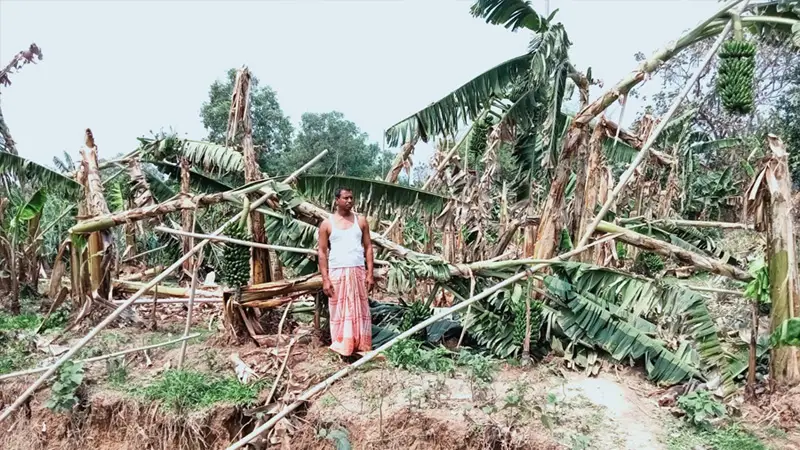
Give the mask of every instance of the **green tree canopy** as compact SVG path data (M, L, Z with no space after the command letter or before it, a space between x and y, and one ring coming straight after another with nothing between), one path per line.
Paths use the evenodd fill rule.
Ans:
M330 152L308 172L310 173L343 175L367 178L382 177L392 164L393 156L387 151L382 151L376 143L368 141L368 134L363 132L351 121L347 120L341 112L334 111L325 113L303 113L299 131L295 139L291 151L283 157L284 172L293 170L311 159L325 149Z
M288 151L290 147L293 128L289 117L284 114L278 102L276 92L269 86L259 84L259 80L253 75L251 82L251 110L253 129L253 140L259 155L259 161L263 169L270 174L277 173L271 163ZM228 117L231 104L231 97L236 75L236 69L230 69L227 73L227 77L223 80L217 80L209 87L209 99L201 105L200 115L204 126L208 132L207 140L219 144L224 144L228 122Z

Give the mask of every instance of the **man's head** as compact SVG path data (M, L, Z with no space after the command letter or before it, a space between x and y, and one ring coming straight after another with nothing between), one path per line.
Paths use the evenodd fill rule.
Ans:
M354 201L352 191L348 188L344 187L336 188L335 195L335 203L338 210L342 213L349 213L353 206Z

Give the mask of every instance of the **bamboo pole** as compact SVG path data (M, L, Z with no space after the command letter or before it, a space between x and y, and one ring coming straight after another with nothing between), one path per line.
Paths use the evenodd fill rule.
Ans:
M151 288L159 283L173 271L181 266L183 262L205 247L210 241L203 240L175 262L163 272L152 280L144 287L138 291L90 331L43 374L7 408L0 414L0 422L4 421L14 411L55 373L61 365L70 359L103 329L115 320L126 309ZM287 180L294 178L318 161L326 154L328 150L323 150L317 157L293 173ZM240 211L226 222L212 234L222 233L229 225L239 220L245 212ZM253 210L271 198L274 194L270 192L263 195L249 206L249 211Z
M649 225L664 224L671 225L677 227L709 228L732 229L754 230L754 226L752 224L732 222L699 221L679 219L659 219L647 222L641 217L635 217L633 218L624 218L619 220L618 223L625 224L641 221Z
M143 351L168 345L180 342L185 342L196 337L200 336L199 332L194 334L183 336L179 338L164 342L130 349L80 360L77 362L86 363L90 363L113 358L140 351ZM0 381L2 380L43 372L55 366L46 366L48 367L35 368L7 374L0 375Z
M597 215L587 229L576 246L580 247L586 244L615 201L632 177L638 166L646 159L653 144L675 113L682 102L697 82L732 28L733 23L729 20L706 55L705 59L701 62L693 75L673 101L669 109L658 124L632 162L623 174ZM743 12L750 0L743 0L738 11ZM735 0L729 6L735 5L739 0Z
M189 300L188 298L168 298L164 299L159 299L155 304L188 304ZM224 299L220 298L195 298L194 303L222 303ZM145 304L152 305L154 301L148 300L138 300L133 303L134 305ZM117 305L123 304L127 301L123 300L116 300L112 302Z
M355 369L365 364L390 347L422 330L429 325L449 316L453 313L468 307L472 304L489 296L502 289L526 278L541 269L553 263L563 261L592 247L615 237L609 236L589 244L553 258L546 262L534 265L515 275L497 284L466 300L440 312L421 322L387 342L378 348L369 352L352 364L343 368L325 380L304 392L296 401L285 407L268 421L257 428L240 440L230 446L226 450L234 450L242 448L259 435L272 428L275 424L313 396L327 388L335 382L346 376Z
M200 266L201 266L204 254L202 252L199 257L195 257L192 266L192 276L189 299L188 299L186 323L184 329L184 336L188 335L191 327L196 290L198 282L198 271ZM179 355L178 366L178 370L182 369L185 357L187 346L187 341L183 341ZM194 213L192 219L192 230L194 230L196 226L196 216ZM194 246L194 237L188 237L190 248Z

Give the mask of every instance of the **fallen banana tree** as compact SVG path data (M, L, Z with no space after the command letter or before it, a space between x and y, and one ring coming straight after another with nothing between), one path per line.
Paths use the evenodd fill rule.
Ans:
M665 256L674 258L683 263L688 264L706 271L741 281L749 281L753 279L752 275L743 270L704 255L690 251L669 243L647 236L626 228L603 221L601 221L595 229L605 233L615 233L619 235L618 239L641 249L653 252Z

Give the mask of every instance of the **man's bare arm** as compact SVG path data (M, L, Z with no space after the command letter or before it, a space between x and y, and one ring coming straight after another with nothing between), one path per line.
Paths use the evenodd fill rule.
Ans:
M317 254L318 258L318 265L323 281L323 289L328 296L332 296L332 293L327 291L331 288L328 268L330 224L326 218L321 224L319 229L318 248Z
M362 244L364 248L365 254L367 278L369 287L370 289L374 283L373 273L374 265L374 254L372 242L370 236L370 229L367 221L363 216L359 218L359 222L362 232Z

